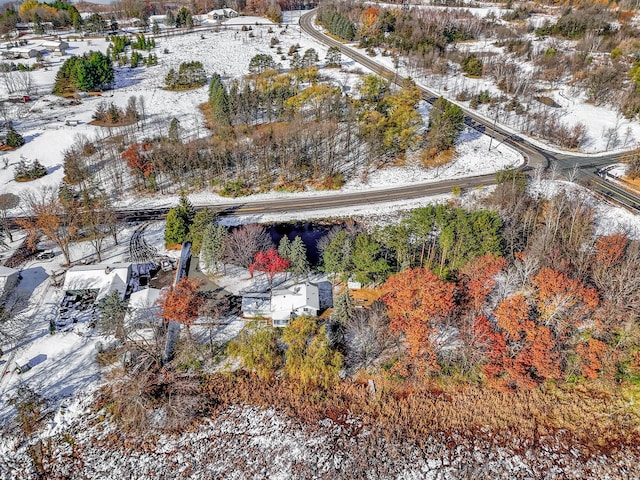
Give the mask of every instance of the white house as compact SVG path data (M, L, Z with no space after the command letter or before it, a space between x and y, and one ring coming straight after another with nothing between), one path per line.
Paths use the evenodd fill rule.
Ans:
M127 292L127 288L131 275L131 263L121 263L119 264L110 264L80 265L70 268L66 273L63 288L65 292L73 291L92 290L97 290L96 302L110 294L117 291L120 297L124 299Z
M223 20L227 18L233 18L238 17L238 13L234 10L229 8L223 8L221 9L216 9L211 11L206 14L207 19L212 20Z
M11 293L18 283L20 278L20 274L18 270L4 266L0 266L0 300L3 300Z
M43 40L39 42L40 46L51 52L55 56L61 56L65 55L66 51L69 47L69 45L67 42L58 40Z
M155 22L159 25L164 25L166 20L166 15L150 15L148 19L148 24L152 26Z
M243 295L242 302L242 312L244 317L249 318L256 318L260 317L271 318L273 327L283 327L287 325L292 318L302 315L307 315L316 316L320 310L319 289L317 285L308 282L294 285L287 289L283 289L273 290L271 297L268 293L250 293Z

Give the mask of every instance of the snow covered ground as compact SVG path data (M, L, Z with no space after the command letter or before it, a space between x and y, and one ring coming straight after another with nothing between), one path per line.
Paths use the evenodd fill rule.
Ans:
M270 36L277 35L284 51L297 42L303 49L315 48L322 60L327 49L309 39L292 23L284 30L274 27L274 34L267 33L269 26L253 26L253 37L228 23L229 27L216 31L198 32L182 36L161 37L157 41L158 67L117 70L116 89L100 97L84 97L80 105L60 105L61 100L45 93L52 89L56 71L64 60L47 56L48 69L31 72L39 93L33 103L15 105L21 111L16 127L25 137L27 144L16 151L3 154L10 166L0 170L0 192L18 193L46 185L56 186L63 178L62 160L64 152L80 134L90 138L104 135L104 128L90 125L91 115L98 103L105 100L124 107L130 96L143 97L153 133L166 133L170 118L177 118L188 135L206 135L198 106L207 99L207 87L185 92L170 92L162 89L164 76L184 59L198 58L209 72L219 72L225 80L245 74L251 57L258 53L276 53L268 46ZM1 367L10 371L0 381L0 421L10 412L7 401L20 383L28 383L55 400L76 398L79 403L98 383L99 369L95 361L96 342L105 341L91 332L85 324L79 324L68 331L49 336L48 319L60 301L60 292L52 287L48 275L61 268L62 259L59 255L50 262L31 262L22 267L23 280L19 286L32 298L29 306L23 313L23 329L28 332L25 342L13 348L3 357ZM389 167L369 175L366 183L354 178L344 186L345 192L489 173L505 167L519 165L523 157L504 145L489 150L489 139L467 129L460 140L456 160L440 170L428 170L410 161L404 167ZM242 222L268 222L337 216L385 217L429 203L451 199L451 195L441 197L337 210L253 216L224 219L228 224ZM593 199L598 211L598 232L603 234L622 229L634 238L640 238L640 218L621 209L605 206ZM607 125L616 120L603 109L591 110L575 102L568 111L578 120L597 119L588 123L593 141L591 151L598 151L602 144L596 139L604 121ZM40 160L48 169L47 176L33 182L17 184L13 179L13 166L22 158ZM122 199L120 206L138 207L176 205L177 196L159 196ZM70 53L77 54L96 49L104 51L107 45L103 38L71 42ZM233 272L228 279L220 279L221 284L236 293L247 287L242 272ZM56 433L55 424L64 424L74 411L67 399L60 406L48 431ZM146 241L162 250L163 224L157 221L146 232ZM207 191L189 195L194 204L232 202ZM127 254L126 240L122 245L110 247L105 256L107 261L125 261ZM344 83L357 83L357 76L346 72L359 67L345 59L342 72L332 71ZM72 258L81 259L92 255L89 244L74 245ZM31 363L34 367L20 376L11 371L12 362ZM535 187L547 195L558 187L558 183L541 182ZM252 196L249 200L264 200L293 194L273 193ZM586 191L571 184L562 184L566 187L587 195ZM120 233L125 240L131 235L133 226ZM66 120L79 120L78 126L72 127L65 124ZM421 104L422 115L428 116L428 105ZM633 123L633 136L640 136L638 125ZM0 98L8 93L0 81ZM377 56L378 61L392 63L390 58ZM307 192L306 195L329 195L325 192ZM417 80L432 88L428 78ZM406 478L419 478L414 474L406 473ZM255 21L243 16L242 22ZM160 252L176 256L175 252Z

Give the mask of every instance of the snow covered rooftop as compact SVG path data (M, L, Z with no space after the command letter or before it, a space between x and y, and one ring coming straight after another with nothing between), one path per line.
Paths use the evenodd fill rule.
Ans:
M242 297L242 311L245 316L250 318L262 316L270 318L275 322L273 323L289 320L292 314L303 315L303 314L316 315L320 308L319 293L319 289L317 285L310 283L302 283L291 286L289 289L282 289L274 290L270 298L269 294L261 292L257 293L248 293Z
M104 297L115 291L119 292L120 296L124 299L131 272L131 263L125 263L123 264L109 264L81 265L73 267L66 272L63 288L64 291L80 290L99 290L96 300L99 300Z

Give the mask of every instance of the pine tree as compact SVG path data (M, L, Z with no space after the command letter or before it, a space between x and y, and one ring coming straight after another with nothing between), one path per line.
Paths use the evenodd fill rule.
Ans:
M168 132L168 139L170 143L180 143L180 122L174 116L170 122Z
M310 270L310 267L308 259L306 246L300 236L296 236L290 244L288 257L284 257L290 260L290 271L294 274L297 279L308 274Z
M291 242L286 234L281 239L278 245L278 249L277 250L279 255L283 258L291 260L290 259L291 246Z
M200 251L200 257L206 270L210 270L212 267L217 273L219 264L222 260L226 245L226 241L228 234L227 230L224 226L214 223L210 223L205 230L203 234L201 250Z
M209 95L209 102L213 119L218 123L222 125L230 125L230 115L231 113L229 97L225 88L222 83L220 75L214 73L211 80Z
M181 214L184 215L186 221L189 226L192 224L196 213L195 209L189 200L187 195L181 194L179 201L178 209L179 208Z
M166 218L165 235L165 243L168 245L173 245L182 244L187 237L189 231L187 223L184 216L180 214L178 207L170 208Z
M333 46L328 48L327 54L325 58L326 66L329 67L340 67L341 63L341 52L337 47Z
M351 319L353 315L355 310L354 305L353 298L348 290L346 290L336 297L336 301L331 315L332 319L344 325Z
M6 145L13 148L17 148L24 145L25 141L23 137L15 130L12 124L9 124L8 130L5 141Z
M204 234L209 225L217 223L217 214L212 210L207 207L197 212L194 217L193 222L190 227L188 239L192 242L192 252L197 255L201 250L202 243Z

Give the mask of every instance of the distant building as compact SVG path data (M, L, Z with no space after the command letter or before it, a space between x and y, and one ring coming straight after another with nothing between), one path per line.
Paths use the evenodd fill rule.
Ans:
M292 318L303 315L317 316L320 310L319 287L314 284L307 282L294 285L287 289L273 290L272 294L259 292L244 294L242 300L242 315L247 318L257 318L262 317L271 319L273 327L282 327L287 326Z
M234 10L229 8L223 8L221 9L216 9L211 11L206 14L207 19L212 20L223 20L227 18L233 18L238 17L238 13Z

